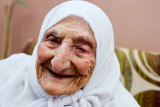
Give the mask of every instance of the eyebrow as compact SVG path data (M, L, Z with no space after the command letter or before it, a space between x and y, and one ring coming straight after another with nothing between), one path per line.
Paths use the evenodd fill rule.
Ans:
M46 30L45 37L47 37L51 34L54 34L55 37L60 37L60 36L57 32L56 30L48 30L47 32Z

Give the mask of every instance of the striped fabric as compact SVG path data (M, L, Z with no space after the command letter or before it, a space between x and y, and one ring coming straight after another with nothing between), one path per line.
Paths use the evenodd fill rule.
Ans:
M142 107L160 107L160 54L151 52L142 51L134 49L134 50L129 49L125 48L116 48L115 51L117 56L120 63L121 73L121 77L120 79L123 84L128 91L130 91L137 101L141 106Z

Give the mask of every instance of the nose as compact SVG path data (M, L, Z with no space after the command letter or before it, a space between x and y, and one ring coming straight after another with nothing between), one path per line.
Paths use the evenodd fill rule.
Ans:
M56 49L55 54L51 61L52 69L55 71L53 72L57 72L57 73L66 69L70 67L71 63L70 58L70 49L68 44L65 43L63 44L59 47Z

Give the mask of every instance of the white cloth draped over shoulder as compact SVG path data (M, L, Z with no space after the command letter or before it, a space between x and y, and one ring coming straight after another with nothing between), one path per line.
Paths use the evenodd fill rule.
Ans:
M22 53L13 55L6 59L0 61L0 107L65 107L63 106L70 107L139 107L139 106L132 96L123 87L119 81L120 74L120 70L118 61L114 51L114 42L113 31L112 26L109 19L105 13L99 8L93 4L83 1L77 0L72 1L68 1L61 4L52 9L47 15L44 20L41 28L38 41L33 52L32 56L27 55ZM87 22L88 22L90 26L94 33L95 38L97 43L96 56L96 65L94 69L93 73L89 81L85 86L85 87L74 94L70 95L56 96L51 96L44 92L37 80L36 74L35 63L37 59L37 48L41 41L43 37L46 30L61 20L70 15L75 15L83 18Z

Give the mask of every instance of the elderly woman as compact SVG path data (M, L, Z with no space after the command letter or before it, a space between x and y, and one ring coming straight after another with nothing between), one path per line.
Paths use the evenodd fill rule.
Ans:
M16 54L6 59L0 61L0 107L69 107L139 107L139 106L134 99L123 87L119 81L120 71L118 61L115 55L114 50L114 44L112 26L109 19L106 15L101 9L94 5L90 3L83 1L74 1L76 0L63 3L57 6L50 11L45 18L42 25L37 44L33 52L32 56L24 54Z

